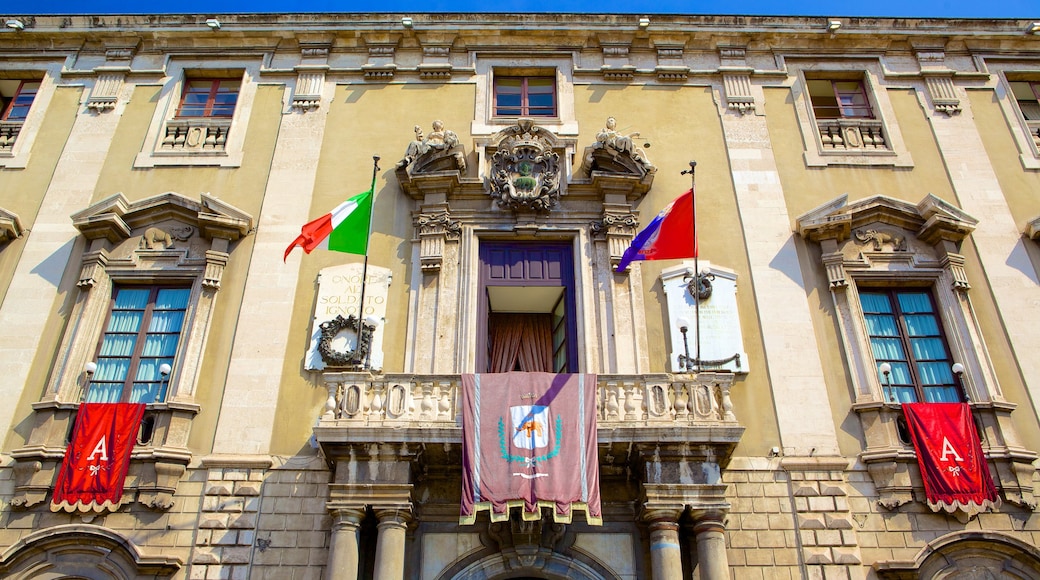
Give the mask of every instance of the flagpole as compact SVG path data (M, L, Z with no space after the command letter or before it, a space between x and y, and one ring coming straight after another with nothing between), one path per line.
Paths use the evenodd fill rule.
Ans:
M374 155L372 177L369 200L370 206L369 210L368 229L366 236L366 243L361 280L361 290L358 308L357 344L355 350L355 365L362 364L361 357L361 344L365 322L364 309L364 301L367 282L368 248L371 238L374 207L375 185L379 168L378 163L380 159L379 155ZM367 367L367 360L370 353L366 353L366 360L364 363Z
M691 227L693 231L694 257L694 289L693 293L695 301L695 328L696 348L694 361L696 365L697 372L701 371L701 343L700 322L699 309L700 311L699 254L697 241L696 220L696 206L695 173L697 162L692 160L689 163L690 169L681 173L691 175L691 196L692 212Z

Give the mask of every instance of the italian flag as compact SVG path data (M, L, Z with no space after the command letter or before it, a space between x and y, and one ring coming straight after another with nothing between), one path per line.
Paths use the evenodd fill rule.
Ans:
M308 254L316 248L324 249L366 256L372 209L373 188L347 200L328 213L304 225L301 229L301 233L288 247L283 258L283 262L296 246L300 246Z

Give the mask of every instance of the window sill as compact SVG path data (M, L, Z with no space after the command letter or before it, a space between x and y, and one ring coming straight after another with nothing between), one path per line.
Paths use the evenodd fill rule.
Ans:
M142 152L137 155L134 162L133 168L149 168L163 166L212 166L236 168L242 165L243 154L241 151L230 153L225 151L215 152L194 152L190 153L174 152L158 152Z
M912 158L909 152L900 153L890 150L840 151L827 151L818 146L817 151L805 151L804 156L806 165L810 167L817 167L837 165L874 166L915 167Z

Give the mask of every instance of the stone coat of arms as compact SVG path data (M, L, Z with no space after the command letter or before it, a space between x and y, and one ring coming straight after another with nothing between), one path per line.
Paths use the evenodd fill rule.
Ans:
M520 119L517 125L501 131L502 137L497 150L490 158L489 186L491 195L501 207L519 210L547 212L558 204L561 193L560 188L561 171L559 154L552 149L554 140L545 129L535 126L532 119Z

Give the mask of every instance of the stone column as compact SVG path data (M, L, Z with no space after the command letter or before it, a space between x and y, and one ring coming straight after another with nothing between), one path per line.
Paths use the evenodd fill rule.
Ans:
M356 580L359 576L359 533L360 523L366 513L360 509L334 509L332 512L333 520L328 562L325 574L325 580Z
M649 523L652 573L653 580L678 580L683 578L678 519L683 511L672 509L648 510L644 515L644 519Z
M398 510L380 510L376 509L375 514L379 522L378 526L374 574L374 580L402 580L404 571L405 541L407 525L411 518L410 513Z
M696 518L693 528L697 547L699 576L700 580L729 580L730 574L725 544L723 515L718 513L705 513Z

